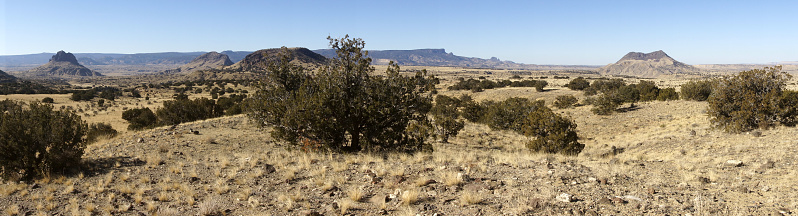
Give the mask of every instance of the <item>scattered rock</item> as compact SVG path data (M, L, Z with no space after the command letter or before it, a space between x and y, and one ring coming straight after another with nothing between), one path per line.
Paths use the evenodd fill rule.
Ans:
M563 193L559 195L555 198L556 201L565 202L573 202L574 200L572 195L565 193Z
M630 195L626 195L622 197L620 197L627 201L630 200L639 201L637 202L641 202L644 201L640 198L635 196Z
M751 135L755 137L762 137L762 132L760 131L754 131L750 133L752 134Z
M695 130L691 130L690 133L691 136L695 136L696 135L696 131Z
M648 194L653 194L651 195L656 194L656 190L653 188L648 188L647 190Z
M725 165L728 167L741 167L743 164L743 162L739 160L730 160L726 161Z
M700 183L704 184L708 184L712 182L711 181L709 178L703 177L698 177L697 179Z
M624 204L628 202L623 199L623 198L616 196L611 199L612 202L616 204Z
M139 143L144 143L144 139L142 138L138 138L137 141Z
M761 165L757 171L760 173L762 173L769 169L771 169L775 167L775 162L771 161L772 160L768 160L763 164Z
M596 202L599 204L611 205L613 204L612 200L609 199L605 197L603 197Z
M266 174L270 174L275 172L276 170L274 166L269 164L265 164L264 162L263 167L264 171Z

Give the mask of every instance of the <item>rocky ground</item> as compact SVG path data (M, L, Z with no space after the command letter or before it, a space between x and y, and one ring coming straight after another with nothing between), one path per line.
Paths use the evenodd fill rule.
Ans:
M707 104L700 102L673 101L639 104L639 109L606 117L591 115L587 106L561 110L577 120L582 140L588 147L576 157L529 153L522 147L528 139L511 132L493 131L482 125L471 124L449 143L435 143L435 153L376 155L352 155L307 153L271 139L267 130L254 127L245 116L227 117L132 133L89 146L86 153L84 173L73 176L45 178L32 183L7 183L0 187L0 204L6 214L31 215L377 215L743 215L789 215L798 208L795 161L796 128L780 128L748 134L732 135L710 129L702 113Z
M591 113L590 106L554 110L575 119L581 141L587 147L578 157L530 153L524 146L530 139L512 132L490 130L487 126L468 123L463 131L447 143L434 143L434 153L374 155L362 154L349 155L306 152L281 142L276 142L268 135L269 129L256 127L243 115L213 119L142 131L122 132L120 136L90 145L85 152L83 172L69 176L53 176L26 183L5 181L0 187L0 211L8 215L422 215L790 215L798 211L798 177L796 166L796 127L783 127L741 134L730 134L712 129L706 116L707 102L671 101L639 103L634 108L608 116L598 116ZM551 78L546 92L537 92L532 88L500 88L477 93L443 90L457 78L481 76L483 72L432 72L450 74L444 78L440 93L449 95L472 94L476 100L502 100L513 96L547 100L548 105L558 95L569 94L584 99L582 94L562 87L568 80ZM153 103L134 100L113 102L119 106L96 113L88 103L68 102L67 95L55 96L56 104L84 108L82 115L92 122L109 122L119 131L127 127L119 117L125 108L145 106L155 108L172 94L162 93L154 94ZM685 80L658 80L658 85L665 87L676 86ZM493 78L509 79L510 74L492 73Z

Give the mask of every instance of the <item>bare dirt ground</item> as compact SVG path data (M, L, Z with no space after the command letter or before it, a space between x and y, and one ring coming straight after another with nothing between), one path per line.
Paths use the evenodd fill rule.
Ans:
M706 102L680 101L638 103L636 109L607 116L598 116L591 113L590 106L554 110L575 119L585 149L578 157L531 153L524 146L530 139L509 131L494 131L483 125L468 123L463 131L447 143L434 143L434 153L374 155L361 154L351 155L303 152L284 143L274 141L268 134L269 128L256 128L245 115L225 117L142 131L125 132L120 136L91 145L86 149L84 173L72 176L55 176L30 183L6 182L0 186L0 207L5 214L34 215L320 215L670 215L790 215L798 210L798 175L796 167L796 128L784 127L742 134L730 134L712 129L706 116ZM549 104L556 95L569 94L584 98L581 93L560 87L568 81L551 79L546 92L537 92L532 88L504 88L475 93L466 91L440 92L447 95L472 94L478 100L501 100L515 96L546 100ZM439 86L444 88L457 77L451 75ZM485 76L480 71L455 76ZM55 97L56 105L67 102L68 98ZM104 122L122 115L110 112ZM674 85L678 80L666 80L661 86ZM150 100L164 100L172 95L164 92L160 98ZM116 124L114 128L123 132L126 125ZM123 106L146 106L131 101ZM492 78L506 75L492 72Z

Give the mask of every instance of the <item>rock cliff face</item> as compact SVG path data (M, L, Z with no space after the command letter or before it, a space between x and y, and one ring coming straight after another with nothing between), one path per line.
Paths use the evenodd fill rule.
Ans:
M682 75L697 74L701 70L694 67L675 60L661 50L649 53L630 52L624 56L614 64L610 64L599 69L599 73L605 75L612 75L633 76L647 78L654 78L666 75Z
M267 66L269 62L275 62L279 60L278 55L281 51L281 48L275 48L271 49L264 49L253 52L240 61L226 68L228 69L246 71L253 71L264 70ZM325 57L306 48L287 48L288 52L291 54L292 58L291 62L293 63L311 67L323 64L328 60Z
M176 69L168 70L164 72L169 73L188 73L199 70L214 69L219 69L223 67L233 65L233 63L227 55L218 53L214 51L199 56L188 63Z
M48 63L37 67L28 71L25 75L38 76L64 76L68 77L73 76L103 76L100 73L91 71L91 70L79 64L76 57L71 53L60 51L52 56Z

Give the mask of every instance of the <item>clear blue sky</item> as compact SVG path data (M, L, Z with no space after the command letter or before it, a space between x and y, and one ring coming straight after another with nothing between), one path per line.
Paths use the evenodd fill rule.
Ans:
M442 48L461 56L487 58L494 57L529 64L576 64L601 65L615 62L629 51L649 52L663 50L676 59L689 64L744 63L764 63L782 61L798 61L798 1L491 1L171 1L0 1L0 55L28 54L63 50L75 53L124 53L210 51L247 51L284 46L316 49L327 48L326 36L341 37L346 34L365 39L367 49L379 50L394 49Z

